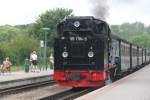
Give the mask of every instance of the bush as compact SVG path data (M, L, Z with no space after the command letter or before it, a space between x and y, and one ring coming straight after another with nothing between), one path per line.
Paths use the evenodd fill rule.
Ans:
M1 61L5 59L5 57L8 57L6 56L10 57L10 61L11 60L13 64L18 65L23 64L24 62L24 60L27 56L29 59L30 53L34 50L36 50L37 52L38 48L38 42L37 40L33 38L28 36L29 35L20 34L22 35L18 35L13 39L9 42L4 42L0 44L0 54L2 54L0 58L1 60Z

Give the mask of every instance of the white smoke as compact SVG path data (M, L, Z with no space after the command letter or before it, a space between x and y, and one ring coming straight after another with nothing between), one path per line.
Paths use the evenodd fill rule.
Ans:
M107 2L107 0L89 0L91 4L91 12L93 16L102 20L106 20L107 16L108 16L108 12L109 8Z

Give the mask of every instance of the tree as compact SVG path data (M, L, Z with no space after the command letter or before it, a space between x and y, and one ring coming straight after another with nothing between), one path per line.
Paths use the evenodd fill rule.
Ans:
M150 34L150 25L146 27L148 28L145 29L146 32Z
M13 63L13 64L18 65L22 64L23 63L25 58L29 58L30 53L34 50L38 51L38 43L37 39L27 36L29 35L22 34L18 34L20 35L16 35L16 37L9 42L4 42L0 43L0 51L1 55L0 57L0 61L4 60L6 57L10 57L10 58Z
M47 36L48 36L48 44L52 45L53 44L53 40L56 32L56 27L59 22L67 16L72 15L72 11L71 9L57 8L56 9L50 10L47 11L39 16L39 19L36 20L36 23L31 24L29 27L29 31L30 35L31 35L39 39L42 39L43 41L44 37L44 33L42 29L43 28L45 27L50 28L50 29Z
M119 25L112 25L111 27L111 31L115 34L119 33L120 29L119 31Z
M128 39L128 38L133 36L136 35L142 34L146 32L146 28L148 27L145 27L143 23L139 22L134 22L136 23L124 23L120 25L112 25L111 28L113 33L121 37L121 38Z
M26 25L10 26L12 25L3 25L5 26L0 26L0 63L2 63L2 62L7 56L10 57L10 58L14 65L15 64L22 64L20 63L24 62L25 57L28 57L31 51L33 50L37 50L38 46L36 45L38 44L37 39L30 37L27 32Z
M21 30L18 28L8 25L3 25L5 26L0 26L0 42L9 41L17 35L24 32L22 31L24 30Z
M144 33L142 34L130 37L129 40L131 42L137 45L144 47L149 47L150 49L150 35L148 33Z

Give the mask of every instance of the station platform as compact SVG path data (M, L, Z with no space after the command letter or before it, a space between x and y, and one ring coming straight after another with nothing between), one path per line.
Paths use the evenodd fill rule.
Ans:
M88 94L83 96L76 99L74 100L150 100L150 65L148 65L143 68L123 78L115 82L103 87Z
M0 89L3 89L17 86L22 85L31 84L37 82L50 80L54 79L52 78L53 74L53 70L49 69L46 70L38 72L32 72L26 73L22 71L16 72L6 73L3 75L2 73L0 76Z

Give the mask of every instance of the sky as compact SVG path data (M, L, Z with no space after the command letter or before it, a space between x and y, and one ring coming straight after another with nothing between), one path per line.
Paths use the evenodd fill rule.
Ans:
M140 21L146 24L146 25L150 25L150 0L99 0L100 2L97 0L0 0L0 25L10 24L11 25L27 24L35 22L36 19L38 19L39 15L43 13L47 10L53 9L54 8L61 7L66 8L73 9L75 15L80 16L90 16L94 15L95 16L93 13L93 8L96 6L94 5L100 3L104 2L104 7L106 7L106 14L105 18L108 23L112 25L113 24L121 24L125 22L130 22L130 23L138 21Z

